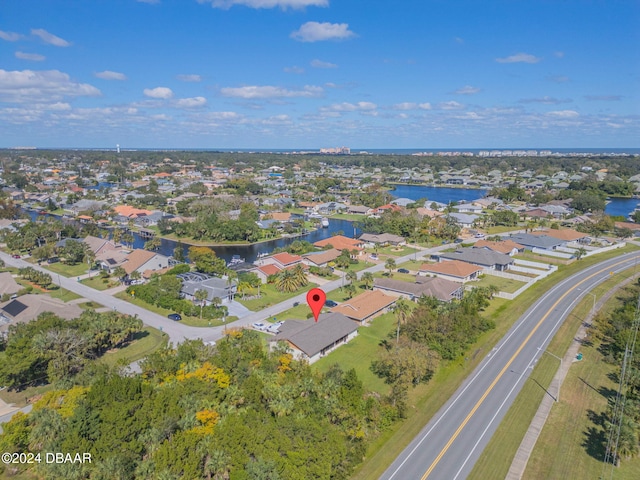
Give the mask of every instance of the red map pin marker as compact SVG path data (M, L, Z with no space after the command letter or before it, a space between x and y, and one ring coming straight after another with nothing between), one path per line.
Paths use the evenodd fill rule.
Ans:
M307 294L306 299L309 306L314 316L315 321L318 322L318 317L325 303L326 299L326 293L319 288L312 288Z

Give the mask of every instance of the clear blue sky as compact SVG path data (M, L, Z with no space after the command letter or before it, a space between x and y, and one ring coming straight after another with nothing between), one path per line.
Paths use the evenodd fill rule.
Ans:
M321 147L385 148L640 147L640 3L636 0L503 0L15 0L2 2L0 9L0 147L24 146L55 147L192 148L276 148L317 149Z

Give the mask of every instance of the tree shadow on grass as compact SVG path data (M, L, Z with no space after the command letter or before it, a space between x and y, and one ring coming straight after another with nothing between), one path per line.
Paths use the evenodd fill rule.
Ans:
M606 453L606 444L607 442L605 430L601 427L591 426L584 432L585 436L582 446L584 447L587 454L598 461L603 461Z

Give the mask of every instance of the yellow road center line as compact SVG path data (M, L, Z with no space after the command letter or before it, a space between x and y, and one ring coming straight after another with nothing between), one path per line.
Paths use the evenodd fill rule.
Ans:
M585 282L605 271L610 270L619 265L626 263L628 259L614 264L596 272L587 277L570 288L551 306L531 331L499 373L457 429L421 478L421 480L425 480L429 476L456 439L460 433L475 413L515 359L526 345L537 330L547 318L553 310L567 295Z

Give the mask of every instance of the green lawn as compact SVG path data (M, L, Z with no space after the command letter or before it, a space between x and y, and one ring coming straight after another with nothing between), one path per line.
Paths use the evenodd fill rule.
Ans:
M519 259L531 261L556 265L565 265L571 262L566 259L563 259L554 257L535 254L528 251L523 252L525 253L519 253L512 258Z
M103 278L99 275L94 276L88 279L81 280L81 283L90 287L97 290L102 291L119 285L120 283L109 278Z
M310 282L308 285L290 293L284 292L279 292L276 288L274 284L263 284L260 288L261 298L248 300L243 300L240 296L236 297L236 300L252 311L258 311L270 306L276 304L305 292L312 288L316 287L317 285Z
M417 249L406 246L401 246L397 247L393 246L388 246L386 247L378 248L376 252L376 250L370 250L372 249L367 250L368 253L377 253L379 255L385 255L395 257L405 256L416 252Z
M133 341L125 347L108 352L101 357L100 361L112 366L119 364L123 364L127 365L134 361L141 359L145 357L168 342L168 335L154 328L146 327L136 335Z
M65 302L76 299L81 298L81 296L75 293L70 291L63 288L57 288L47 291L46 293L53 298L57 298ZM34 292L38 291L34 288ZM39 293L43 293L45 292L38 292Z
M13 404L17 407L22 408L28 404L27 400L45 393L48 391L53 390L53 386L49 384L33 387L29 387L20 391L4 389L0 391L0 398L9 404ZM0 361L4 361L4 352L0 352Z
M484 275L480 280L471 282L465 285L473 287L485 287L494 286L498 288L498 291L509 293L513 293L526 284L527 283L514 280L496 276L490 275Z
M68 265L58 262L60 263L47 264L42 266L51 272L55 274L59 274L66 277L76 277L84 274L88 272L88 267L85 263L81 263L74 265Z
M391 313L387 313L373 320L372 324L367 327L359 327L358 336L345 345L341 346L327 356L316 362L312 367L322 372L326 372L332 365L337 364L345 371L354 368L358 374L358 378L362 381L366 390L378 392L383 395L389 393L389 386L385 384L383 380L370 371L370 363L377 358L378 352L383 348L379 346L381 340L387 338L389 334L395 330L395 316Z

